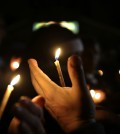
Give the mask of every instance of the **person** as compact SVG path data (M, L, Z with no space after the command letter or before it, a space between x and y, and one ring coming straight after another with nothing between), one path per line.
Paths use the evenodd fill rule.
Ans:
M68 55L76 53L80 54L82 53L84 49L81 39L77 36L72 33L72 32L65 28L63 28L57 24L58 25L54 24L47 27L43 27L34 33L32 37L32 41L30 41L31 44L29 48L30 54L30 56L38 60L38 64L40 64L43 71L47 74L49 74L48 76L56 83L59 85L59 82L55 79L52 78L57 74L54 74L53 76L53 71L55 72L55 68L52 70L50 59L51 59L53 55L52 54L53 51L56 46L60 46L57 44L62 44L60 45L63 49L63 57L69 57L68 56ZM105 121L110 122L111 120L111 115L114 117L112 119L115 117L117 118L117 116L115 114L109 114L110 111L105 109L104 107L97 107L96 110L96 120L102 123ZM57 122L53 123L51 119L47 118L47 127L49 127L50 129L47 128L48 132L51 133L53 132L53 129L56 130L56 126ZM64 75L66 79L65 80L67 86L71 86L71 80L69 83L69 78ZM63 74L65 74L63 66L62 66L63 72ZM55 133L59 133L60 129L59 130ZM51 124L55 124L52 127L51 126ZM104 114L106 115L110 115L108 116L104 116ZM82 60L82 64L84 61L85 60ZM103 118L103 117L107 117L108 118ZM65 51L68 50L69 48L69 51ZM65 61L66 58L64 58ZM47 52L47 57L46 55ZM45 117L46 119L46 114ZM64 64L60 64L62 65ZM46 49L47 48L49 49ZM64 55L65 54L67 55ZM44 59L46 60L43 60ZM66 72L66 69L65 70Z
M17 102L14 108L15 112L14 110L16 117L12 119L11 124L10 124L8 133L11 134L16 134L20 133L25 134L23 133L28 134L35 133L35 134L39 133L41 134L45 134L44 124L44 120L43 116L44 118L43 113L44 115L42 107L44 103L44 99L40 96L37 96L32 99L32 102L30 98L23 96L22 96L19 101L18 104ZM19 121L20 119L21 121L21 122ZM36 125L37 124L39 125Z
M105 133L103 128L100 124L96 122L95 115L95 106L92 99L89 91L87 88L86 82L84 76L83 68L81 62L80 57L76 55L74 55L69 57L67 64L68 72L72 83L72 87L62 87L53 82L38 66L37 61L34 59L29 59L28 61L31 74L32 83L35 89L44 99L44 106L49 112L52 116L52 117L56 119L58 123L61 127L65 133L78 134L76 133L85 134L91 134L95 133L96 134L103 134ZM30 130L30 133L35 133L34 129L38 130L42 130L38 132L44 133L44 130L42 129L41 122L36 119L35 117L33 118L32 114L35 114L38 118L38 116L41 112L39 111L36 113L37 110L32 109L33 105L31 102L26 99L27 100L23 100L20 102L20 106L17 106L16 118L17 117L23 124L24 122L28 125L24 126L28 131L33 128L34 128L32 132ZM39 115L42 120L42 115L43 114ZM26 106L24 110L23 106L22 105ZM26 110L29 109L29 111ZM28 115L30 114L31 116ZM16 127L19 128L21 127Z

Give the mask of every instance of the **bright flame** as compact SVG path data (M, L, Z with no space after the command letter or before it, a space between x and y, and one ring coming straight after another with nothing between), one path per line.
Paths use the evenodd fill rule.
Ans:
M103 71L102 70L98 70L99 75L102 76L103 76Z
M93 99L94 95L95 97L95 92L92 88L90 91L90 93Z
M59 57L61 52L61 49L59 47L56 51L55 56L56 61Z
M20 75L16 75L18 76L14 77L10 84L10 85L14 86L13 85L17 84L20 79Z

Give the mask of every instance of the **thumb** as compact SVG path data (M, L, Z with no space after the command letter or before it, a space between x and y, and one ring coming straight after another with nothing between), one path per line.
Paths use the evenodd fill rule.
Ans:
M84 74L82 63L80 57L76 55L72 55L74 56L70 56L68 60L68 72L72 83L72 87L76 90L79 90L79 91L76 91L76 93L80 92L81 89L82 90L86 90L87 88L87 86Z
M42 107L44 107L45 103L45 101L44 97L43 97L39 95L35 97L32 99L32 103L33 102L38 105Z

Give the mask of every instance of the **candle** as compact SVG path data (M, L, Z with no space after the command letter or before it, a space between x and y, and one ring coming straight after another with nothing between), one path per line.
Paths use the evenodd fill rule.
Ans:
M60 65L59 60L58 60L61 50L62 49L58 48L55 54L55 57L56 61L54 62L56 66L58 73L61 85L63 88L65 86L64 77L63 79L62 71Z
M20 75L18 75L14 78L13 79L9 85L8 85L5 93L3 97L3 99L0 106L0 118L1 118L5 108L7 104L8 100L10 96L10 95L14 89L13 84L14 86L17 82L18 84L19 78L20 80Z

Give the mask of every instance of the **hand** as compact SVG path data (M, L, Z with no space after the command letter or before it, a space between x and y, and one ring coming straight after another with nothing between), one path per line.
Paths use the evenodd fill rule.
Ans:
M44 101L42 97L38 96L34 98L33 99L31 103L31 100L25 97L22 97L18 103L16 104L15 109L15 116L12 120L9 127L9 133L12 134L45 134L45 132L43 124L44 120L43 113L41 106L43 105Z
M28 61L31 74L32 83L35 89L45 100L45 107L50 113L58 122L64 130L66 132L71 132L78 127L88 123L95 122L95 107L89 91L87 88L86 81L85 81L83 69L80 58L78 56L74 55L74 56L69 57L68 62L68 72L72 83L72 87L61 87L59 86L55 83L39 68L36 60L34 59L29 59Z

